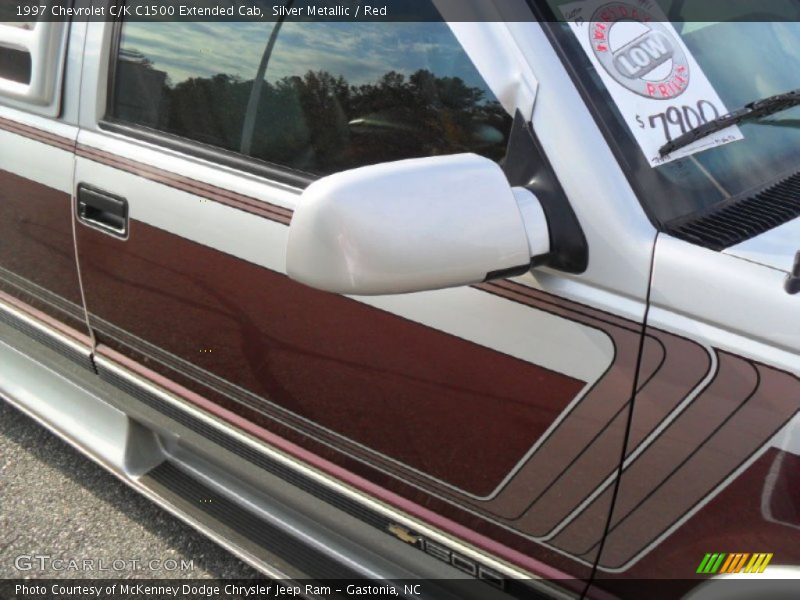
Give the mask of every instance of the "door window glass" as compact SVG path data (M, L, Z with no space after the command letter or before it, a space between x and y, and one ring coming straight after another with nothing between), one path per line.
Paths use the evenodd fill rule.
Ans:
M153 23L128 22L123 25L115 77L115 90L108 114L112 120L143 126L318 176L369 164L414 157L473 152L498 160L504 156L511 119L488 88L446 23L326 23Z

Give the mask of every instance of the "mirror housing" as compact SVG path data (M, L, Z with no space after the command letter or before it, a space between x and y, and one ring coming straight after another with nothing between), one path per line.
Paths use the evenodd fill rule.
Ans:
M292 279L325 291L354 295L396 294L467 285L528 270L533 258L547 255L550 246L548 227L544 213L535 196L523 188L512 188L499 166L490 160L473 154L461 154L384 163L334 174L314 182L302 194L290 225L287 253L287 273Z

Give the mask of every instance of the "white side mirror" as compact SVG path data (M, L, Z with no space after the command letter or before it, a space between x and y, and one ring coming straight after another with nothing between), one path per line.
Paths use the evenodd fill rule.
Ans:
M530 266L532 258L548 254L550 246L546 217L535 196L523 188L511 188L499 166L488 159L471 154L407 160L365 167L328 176L310 185L303 194L291 220L287 252L287 273L292 279L325 291L356 295L396 294L473 284L499 274Z

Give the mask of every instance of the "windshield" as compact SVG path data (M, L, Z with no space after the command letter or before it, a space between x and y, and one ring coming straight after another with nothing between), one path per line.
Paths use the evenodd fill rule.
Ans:
M637 38L640 49L630 42L614 55L618 69L637 69L655 56L663 62L651 67L652 73L673 71L665 92L648 90L663 102L664 109L657 115L635 114L635 109L621 100L620 83L609 79L591 58L574 23L551 25L558 46L606 132L648 213L655 222L663 224L701 212L724 200L758 190L800 169L800 106L725 131L722 137L701 144L685 156L660 164L651 156L646 156L638 127L659 130L665 143L720 112L709 105L704 116L694 97L681 87L690 85L680 76L681 61L692 61L694 86L699 74L707 91L718 96L724 110L731 111L755 100L800 88L800 0L769 0L757 15L734 14L736 21L659 23L646 29L648 34ZM667 38L678 34L689 56L683 56L683 49L672 49ZM554 11L563 16L565 3L551 1ZM608 29L592 30L591 25L585 29L587 34L600 37ZM626 5L622 2L607 2L605 6ZM796 20L787 19L786 14L797 14ZM670 2L659 2L669 11ZM631 94L638 91L629 84Z

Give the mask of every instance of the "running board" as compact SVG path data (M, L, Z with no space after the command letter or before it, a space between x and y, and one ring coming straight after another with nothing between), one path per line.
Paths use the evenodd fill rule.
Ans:
M314 574L313 579L318 580L339 578L356 580L370 575L347 567L332 559L327 555L305 544L279 527L269 522L255 512L246 509L191 475L171 461L166 461L139 478L139 484L178 510L261 561L268 564L275 562L275 551L280 550L280 560L292 564L293 570L300 569L301 573L293 572L293 578L311 579L310 573Z

